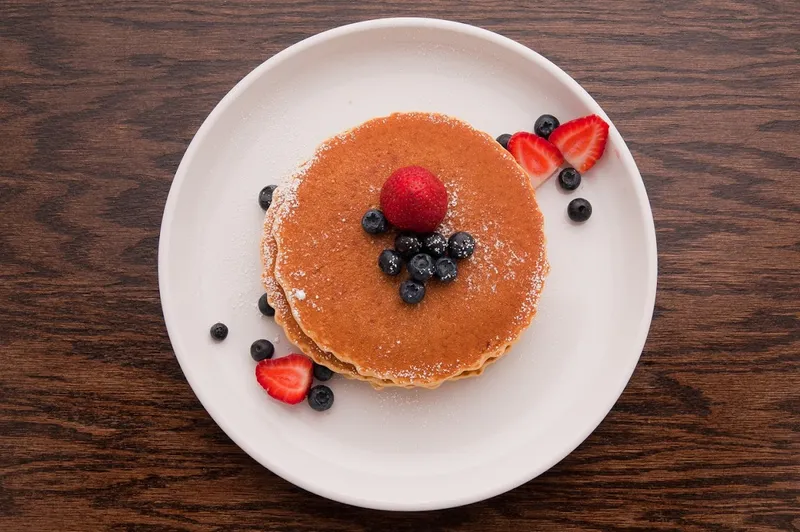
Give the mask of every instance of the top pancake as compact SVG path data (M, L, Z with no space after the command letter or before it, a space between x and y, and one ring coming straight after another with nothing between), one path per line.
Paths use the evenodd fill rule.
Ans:
M304 169L282 191L283 202L275 215L274 234L277 246L275 276L283 289L296 322L320 349L357 368L359 374L409 385L429 386L468 370L480 368L487 359L502 355L532 319L547 270L543 219L527 175L494 139L460 121L441 115L421 113L400 113L369 121L324 143ZM449 197L448 213L440 229L446 236L460 230L470 232L478 242L473 257L459 262L459 277L450 285L429 281L425 298L419 305L406 305L399 297L397 288L406 275L389 278L377 268L377 258L382 250L393 246L394 233L376 236L366 234L359 223L365 210L378 206L381 185L395 169L412 165L424 166L446 185Z

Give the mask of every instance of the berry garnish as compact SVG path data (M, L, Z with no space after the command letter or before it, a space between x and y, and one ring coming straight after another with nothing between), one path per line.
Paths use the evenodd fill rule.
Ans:
M327 381L333 377L334 373L332 370L327 367L323 365L314 363L313 368L313 374L316 379L320 381Z
M367 233L374 234L378 234L386 232L388 229L388 223L383 213L377 209L370 209L363 215L361 222L362 227Z
M270 306L267 298L267 294L263 294L258 301L258 307L260 311L263 315L271 317L275 315L275 310Z
M432 277L435 271L435 265L433 260L430 255L421 253L416 255L408 262L407 267L411 278L417 281L423 282Z
M380 200L380 206L386 218L391 224L400 229L421 233L433 232L443 220L447 209L447 192L443 183L427 169L417 166L411 166L397 169L385 182L381 191Z
M316 385L309 390L307 398L309 405L316 411L324 411L330 409L334 401L334 396L332 391L327 385Z
M564 158L556 147L545 139L526 132L518 132L509 140L508 149L518 163L530 175L532 186L537 187L549 178L563 162Z
M250 352L252 359L258 362L259 361L272 358L274 351L274 347L272 343L265 339L260 339L251 344Z
M419 303L425 296L425 286L421 282L413 280L405 280L400 285L399 292L402 300L407 303L413 304Z
M457 265L455 261L448 257L442 257L437 260L435 264L435 276L442 282L450 282L456 279L457 275Z
M302 354L291 354L285 357L262 360L256 365L255 372L258 383L262 386L271 397L289 404L297 404L305 398L312 383L312 372L313 364L311 360Z
M585 198L578 198L571 201L568 205L567 213L570 219L576 222L584 222L589 219L592 213L592 206Z
M609 126L603 119L594 114L570 121L559 126L551 135L549 140L559 149L565 159L581 173L588 171L603 154L607 142Z
M260 191L258 200L260 205L262 209L267 210L271 204L274 192L277 187L276 185L270 185L265 187Z
M379 256L378 263L381 270L386 274L392 276L398 275L402 268L402 257L395 250L383 250Z
M448 244L448 249L450 257L457 259L464 259L469 257L473 254L475 247L475 240L468 232L457 232L450 237Z
M557 118L548 114L544 114L537 119L534 126L534 133L538 136L547 139L558 126L559 128L559 122Z
M433 258L435 259L444 255L447 250L447 239L440 233L432 233L423 238L423 246L422 250Z
M395 249L401 256L404 260L408 261L422 250L422 243L418 237L407 233L402 233L395 238Z
M224 340L227 336L229 331L227 326L222 323L215 323L210 329L210 334L213 339L220 341Z
M502 134L496 138L496 140L503 148L508 149L508 142L510 139L512 135L508 134Z
M561 187L566 190L573 190L577 189L581 182L581 174L576 169L569 167L560 171L558 178L558 182Z

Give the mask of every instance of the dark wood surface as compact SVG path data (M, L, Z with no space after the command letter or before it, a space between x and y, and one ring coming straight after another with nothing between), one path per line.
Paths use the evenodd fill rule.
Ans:
M484 1L369 2L284 0L266 2L118 2L1 0L0 11L0 530L271 530L275 531L564 530L800 530L800 2L710 0L703 2L564 1L548 3ZM652 201L659 246L659 288L653 325L640 364L616 407L584 444L552 470L512 492L469 507L428 513L396 514L352 508L308 494L267 471L238 449L206 414L181 374L163 325L157 284L156 251L162 211L174 172L189 141L211 109L240 78L271 55L305 37L344 23L399 14L448 18L485 27L522 42L559 64L591 93L614 120L636 158Z

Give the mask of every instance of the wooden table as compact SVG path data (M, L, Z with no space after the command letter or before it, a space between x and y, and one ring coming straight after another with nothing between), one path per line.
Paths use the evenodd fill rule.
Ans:
M799 530L800 516L800 2L709 0L704 2L564 1L547 3L431 0L424 2L275 1L121 2L6 0L0 4L0 409L0 530L271 530L275 531L566 530ZM549 472L510 493L464 508L420 514L396 514L352 508L305 493L259 466L229 440L204 411L184 379L171 350L160 310L156 264L159 225L171 180L187 144L210 110L239 79L268 57L303 38L334 26L372 18L401 15L443 17L482 26L522 42L559 64L592 94L616 123L638 162L653 206L659 246L659 292L650 336L635 375L613 411L583 445Z

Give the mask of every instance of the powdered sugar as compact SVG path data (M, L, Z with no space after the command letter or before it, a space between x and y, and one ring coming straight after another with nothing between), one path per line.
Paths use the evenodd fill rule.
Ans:
M455 227L457 220L460 218L459 205L460 185L455 181L449 181L444 183L448 196L448 207L446 215L440 226L439 231L447 238L457 230Z
M277 297L275 296L282 293L282 289L275 279L270 276L263 276L262 280L266 288L270 304L276 311L287 311L289 308L285 297Z

